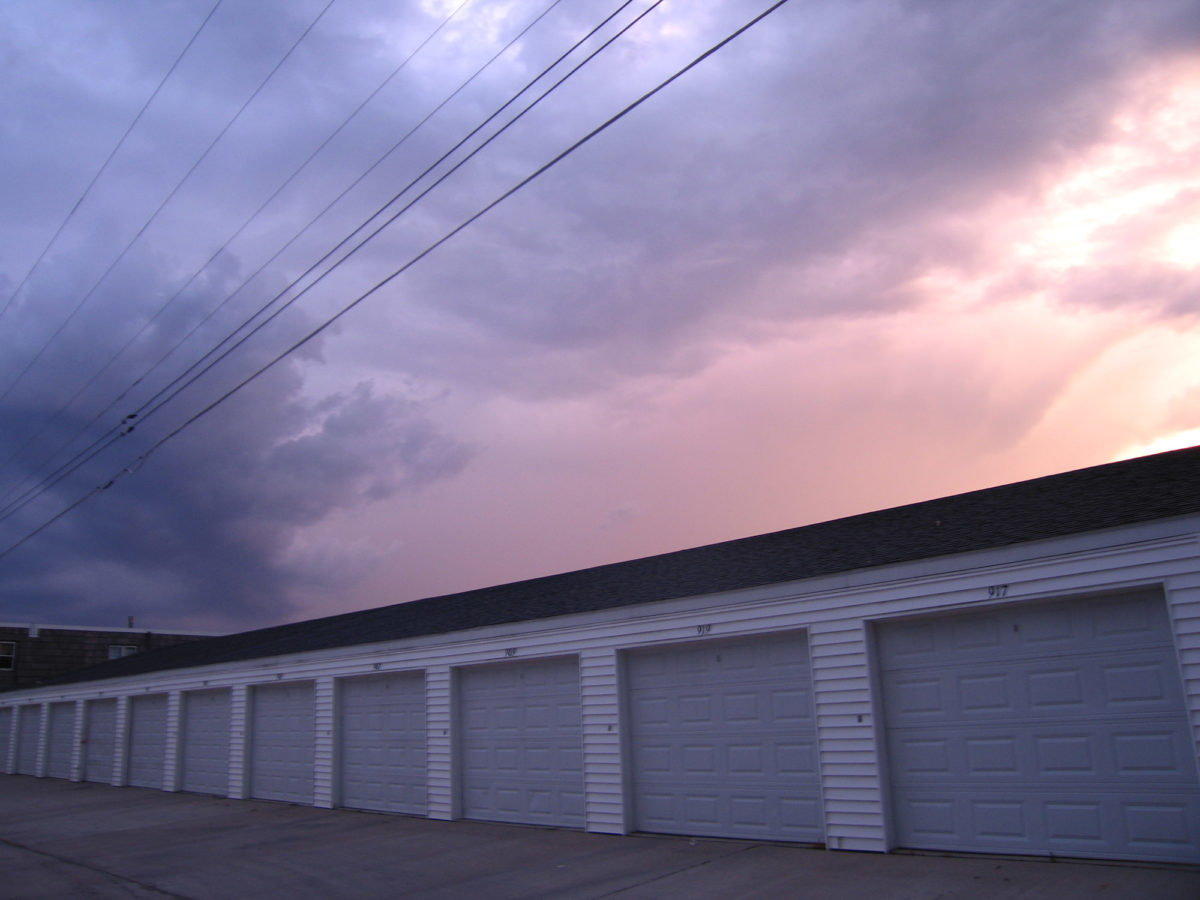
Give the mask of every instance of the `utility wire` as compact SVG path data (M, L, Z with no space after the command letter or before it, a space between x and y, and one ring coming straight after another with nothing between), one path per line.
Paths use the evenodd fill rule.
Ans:
M119 425L115 426L70 460L65 463L39 483L0 509L0 521L8 517L74 470L94 457L113 442L115 438L131 432L134 427L134 421L144 421L146 417L155 412L210 370L244 343L252 336L284 312L339 265L408 209L485 147L572 75L598 53L624 33L663 1L659 0L645 10L567 74L560 79L527 107L463 159L453 168L428 187L413 201L408 204L332 265L326 271L240 339L220 353L206 365L201 365L227 343L235 338L239 332L282 297L353 238L439 165L464 145L484 127L577 49L589 40L625 8L631 4L632 0L626 0L622 4L554 61L526 83L526 85L481 123L473 129L420 174L413 179L398 193L381 207L362 224L298 277L276 294L231 333L186 370L142 404L136 412L126 415ZM522 36L560 0L556 0L554 4L533 21L507 45L456 90L455 94L464 87L502 54L504 50ZM400 143L431 118L434 113L449 101L449 97L404 136ZM259 272L255 272L234 293L240 290ZM188 374L193 372L199 367L200 371L187 379ZM115 400L104 412L113 407ZM323 212L331 208L336 199ZM167 399L160 400L165 394ZM383 156L376 163L382 162ZM144 411L151 406L149 412ZM393 148L398 147L398 142ZM228 302L229 297L223 302Z
M588 133L415 255L401 266L258 369L155 442L138 459L134 465L117 473L107 482L95 488L83 497L0 552L1 559L95 494L107 489L145 460L151 454L297 350L304 346L348 313L489 212L525 187L697 66L786 4L788 0L777 1Z
M398 74L423 49L440 33L471 0L462 0L420 44L401 61L398 65L274 191L208 259L186 281L85 383L0 464L6 466L18 458L92 385L168 310L197 279L250 225ZM87 422L78 428L49 458L50 462L93 426L185 342L234 296L235 291L199 321L161 357ZM17 489L15 484L5 494L5 501ZM562 1L556 0L551 8ZM294 237L285 247L294 242Z
M147 405L182 380L284 296L384 212L418 182L473 136L531 86L632 2L625 0L620 6L541 73L527 83L525 87L446 152L331 249L282 289L270 298L215 345L142 405ZM159 366L200 328L254 280L391 155L477 78L563 0L555 0L471 75L441 101L319 212L295 235L263 263L151 367L150 371ZM143 379L139 379L104 410L109 410Z
M592 59L664 1L656 0L500 128L393 214L278 308L223 351L221 347L236 338L239 333L327 261L384 213L538 82L596 34L633 1L625 0L618 8L529 81L507 101L415 177L359 226L264 304L224 339L142 405L144 409L169 392L169 400L191 384L293 305L338 267L497 138ZM414 130L432 117L436 108ZM155 411L164 404L160 403L150 410ZM204 364L215 353L215 358Z
M146 417L157 411L240 346L250 337L265 326L298 300L305 293L337 266L399 216L398 213L339 260L317 279L266 320L262 322L235 344L227 349L191 378L181 385L185 377L225 343L235 337L242 328L289 291L296 284L377 217L456 150L462 146L485 125L496 117L546 74L551 71L579 47L585 43L615 17L619 12L630 4L633 0L626 0L621 5L583 37L577 40L574 45L532 79L518 92L483 122L477 126L441 157L429 166L394 197L386 203L362 225L339 243L317 263L272 298L243 324L196 363L143 404L137 412L125 416L122 422L97 439L87 448L77 453L72 459L65 463L37 484L15 499L8 502L0 511L0 522L9 517L74 471L94 458L114 443L119 438L133 431L136 421L144 421ZM542 99L578 70L591 58L611 43L664 0L658 0L631 22L625 25L620 31L569 73L548 89L522 112L511 120L499 131L494 134L462 160L449 172L444 175L422 193L422 197L439 183L444 180L458 168L514 123ZM145 408L165 394L167 398L159 402L146 413ZM537 21L536 19L509 44L520 38ZM500 50L484 67L491 64L504 51ZM425 119L411 130L409 134L432 116L432 111ZM405 211L414 204L410 203L401 212ZM459 87L464 87L471 79ZM484 69L480 68L476 75Z
M208 156L215 147L236 122L308 35L336 0L329 0L320 12L277 63L230 120L226 124L119 254L81 299L71 312L0 396L1 403L23 379L82 309L100 286L123 259Z
M112 162L159 93L181 63L224 0L217 1L134 118L103 163L93 176L82 193L20 282L16 286L0 311L0 319L2 319L30 278L52 248L93 188Z

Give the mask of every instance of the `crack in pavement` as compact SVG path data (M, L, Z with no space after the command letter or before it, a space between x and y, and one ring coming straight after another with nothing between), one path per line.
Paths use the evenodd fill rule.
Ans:
M154 885L143 882L136 879L114 873L102 867L61 856L51 852L24 845L8 838L0 837L0 844L41 857L49 859L61 864L79 868L104 875L118 882L133 885L144 890L153 892L175 900L196 900L187 896L171 892Z

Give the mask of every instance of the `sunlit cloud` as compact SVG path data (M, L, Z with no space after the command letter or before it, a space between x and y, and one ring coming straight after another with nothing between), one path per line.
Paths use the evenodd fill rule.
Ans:
M1124 449L1113 457L1113 461L1124 460L1157 453L1200 446L1200 427L1160 437L1146 443L1135 445Z
M1200 212L1200 67L1178 62L1140 77L1129 91L1125 104L1112 115L1111 137L1068 166L1067 171L1058 174L1027 216L1022 230L1029 234L1014 245L1015 258L1037 269L1052 272L1145 255L1185 267L1194 265L1200 242L1194 219ZM1185 216L1194 220L1180 223Z
M1200 222L1193 222L1177 226L1168 233L1162 244L1162 257L1168 264L1187 269L1193 269L1200 266Z

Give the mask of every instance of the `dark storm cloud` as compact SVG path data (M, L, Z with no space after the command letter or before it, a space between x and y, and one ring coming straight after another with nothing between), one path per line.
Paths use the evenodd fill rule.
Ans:
M243 280L243 267L226 255L192 286L187 300L154 318L174 281L175 268L165 254L138 253L112 275L90 305L62 333L0 407L0 458L3 462L5 518L0 523L0 543L6 548L98 485L117 479L104 491L0 562L0 618L120 624L126 615L214 629L276 621L292 611L291 598L315 583L333 585L354 574L331 552L322 571L294 564L287 551L298 532L338 510L368 505L456 474L470 459L471 449L440 431L420 402L363 383L325 396L304 393L298 358L275 367L177 438L144 458L158 440L278 353L288 335L268 330L158 411L150 395L203 354L233 322L220 317L156 368L155 364ZM38 312L54 307L73 281L69 260L61 259L32 281L22 304L8 317L9 335L44 324ZM47 486L31 503L8 506L113 431L131 423L135 428L70 476ZM124 391L124 399L95 422L87 416ZM76 388L88 376L97 376L81 395ZM317 341L301 357L319 357ZM312 326L302 315L292 329ZM4 367L11 383L17 368Z
M910 282L932 268L967 271L988 261L971 216L997 196L1030 194L1061 165L1107 139L1113 107L1130 78L1151 61L1196 50L1199 25L1194 2L793 2L421 263L318 340L0 564L1 616L87 621L142 612L182 624L264 623L288 615L298 593L341 590L373 556L329 543L299 559L296 548L336 518L451 478L472 459L471 424L441 417L455 393L587 399L640 376L702 372L726 345L806 323L879 318L927 302ZM326 3L227 2L217 12L0 324L0 392L9 386L121 251L129 250L0 408L3 459L31 440L3 474L8 485L45 471L55 449L128 388L100 425L110 428L279 291L609 10L598 0L563 4L375 171L245 290L238 285L549 3L474 1L339 134L252 225L185 289L188 279L438 24L450 8L354 0L336 1L239 119L236 112ZM212 7L211 1L116 4L31 0L0 7L0 190L8 216L0 216L1 305ZM87 469L0 526L10 540L138 458L146 447L522 177L766 5L748 0L662 7L241 351ZM1061 302L1104 308L1140 303L1160 316L1179 314L1195 291L1195 275L1114 259L1111 270L1065 274L1057 286ZM160 369L135 381L194 326L200 331ZM176 187L176 195L131 246L130 241ZM236 298L210 323L201 320L232 294ZM78 402L64 405L97 372ZM1027 273L1009 272L1011 291Z
M12 557L0 572L5 618L120 622L131 611L158 621L192 621L205 628L276 621L291 612L289 596L308 587L309 574L297 570L284 556L298 530L338 510L375 502L455 474L470 458L471 450L440 432L419 403L394 396L378 396L368 383L312 403L297 396L300 383L293 370L284 369L259 380L182 440L165 445L143 462L134 462L138 441L120 444L125 456L111 454L58 487L30 510L4 523L5 541L113 472L115 461L124 458L135 464L109 488ZM17 438L23 431L19 417L9 414L5 434Z

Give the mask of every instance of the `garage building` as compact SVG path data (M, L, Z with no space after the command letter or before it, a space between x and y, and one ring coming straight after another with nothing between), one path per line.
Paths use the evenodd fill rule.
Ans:
M755 537L481 590L204 640L113 661L56 684L0 694L0 772L415 815L559 826L608 833L644 832L790 841L872 852L898 848L1200 863L1200 447L1126 461Z

